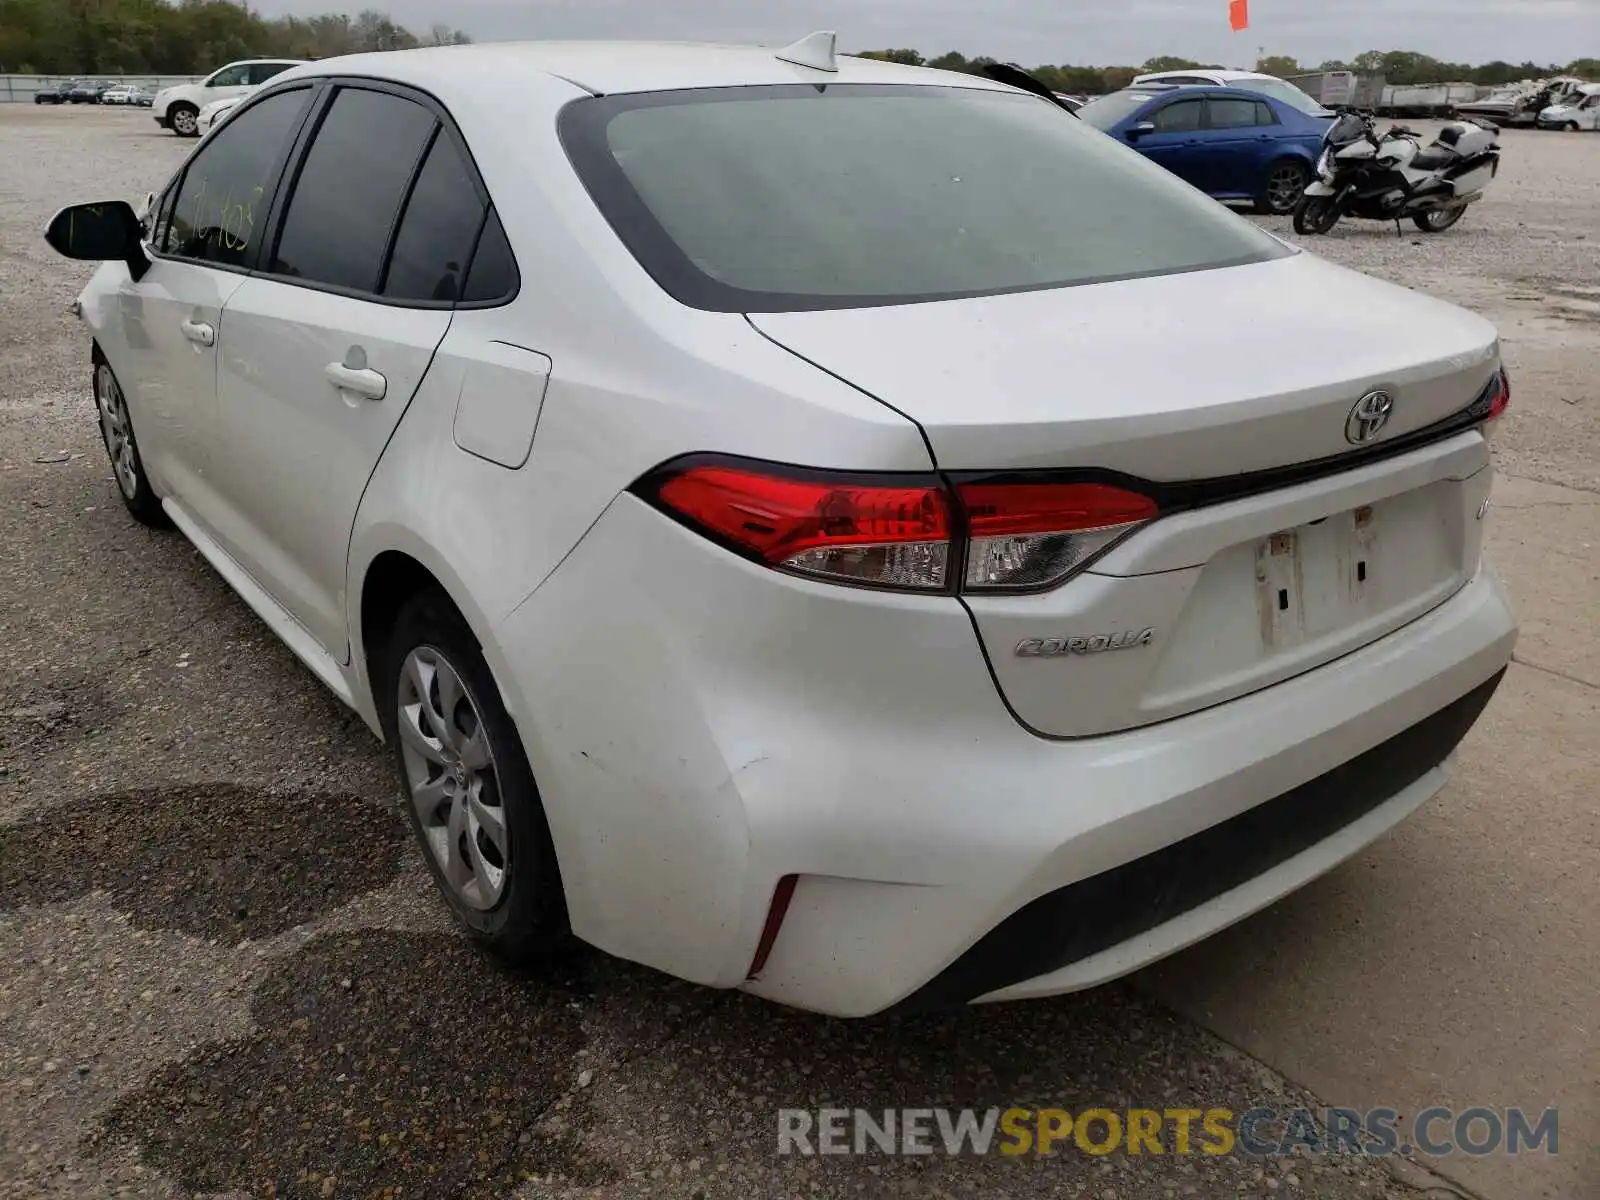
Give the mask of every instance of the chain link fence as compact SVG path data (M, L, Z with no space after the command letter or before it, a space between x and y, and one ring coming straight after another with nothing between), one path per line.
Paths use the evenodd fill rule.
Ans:
M0 103L33 103L37 92L53 89L63 83L91 77L96 82L103 80L113 84L127 84L138 85L148 92L153 93L167 87L200 80L204 76L147 75L131 75L61 76L0 74Z

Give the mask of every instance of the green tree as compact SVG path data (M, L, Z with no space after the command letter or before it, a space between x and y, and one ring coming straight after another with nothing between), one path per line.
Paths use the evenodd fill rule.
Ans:
M896 63L909 66L923 66L925 61L920 53L913 49L888 49L882 50L860 52L857 56L876 60Z
M1264 57L1257 60L1255 69L1258 73L1271 75L1283 78L1303 73L1303 69L1294 57L1278 55Z
M1199 68L1203 65L1197 61L1171 56L1157 56L1146 61L1137 73L1144 74L1161 73Z

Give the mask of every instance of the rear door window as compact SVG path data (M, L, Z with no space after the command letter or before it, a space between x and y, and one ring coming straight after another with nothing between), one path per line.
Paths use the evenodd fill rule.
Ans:
M384 92L345 86L334 97L305 156L288 203L270 269L273 273L320 285L366 293L377 293L392 231L420 159L438 123L431 112L418 102Z
M1209 126L1213 129L1232 129L1252 127L1262 123L1258 112L1266 106L1250 99L1213 97L1207 101Z

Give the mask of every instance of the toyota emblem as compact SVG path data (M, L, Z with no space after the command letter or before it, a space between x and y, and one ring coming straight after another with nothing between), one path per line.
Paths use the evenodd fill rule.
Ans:
M1352 409L1347 419L1345 431L1347 440L1352 444L1361 445L1372 442L1386 426L1393 412L1394 400L1387 391L1375 390L1362 397Z

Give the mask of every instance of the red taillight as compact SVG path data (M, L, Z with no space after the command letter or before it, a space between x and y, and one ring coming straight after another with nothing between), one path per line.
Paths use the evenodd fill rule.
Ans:
M963 483L957 487L970 535L963 589L970 591L1018 591L1053 586L1078 570L1134 528L1158 515L1158 507L1151 497L1110 485L1094 483Z
M695 465L665 481L656 498L672 511L769 564L807 573L880 586L936 590L946 586L951 532L946 494L936 480L873 482L814 474L792 476L724 465Z
M1156 503L1147 496L1107 484L1018 481L970 481L955 484L954 500L936 476L868 476L701 462L659 475L646 494L673 515L742 553L767 564L810 575L869 586L922 591L951 591L951 564L966 559L961 591L1020 591L1055 586L1138 525L1159 515Z
M1509 406L1511 397L1508 374L1503 367L1494 380L1490 401L1490 406L1487 421L1492 422L1498 420L1505 412Z

